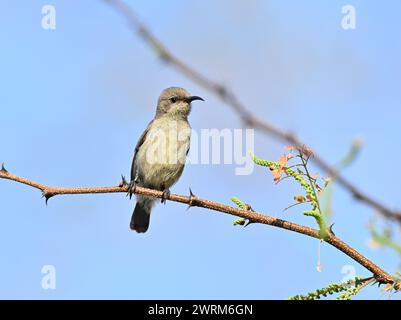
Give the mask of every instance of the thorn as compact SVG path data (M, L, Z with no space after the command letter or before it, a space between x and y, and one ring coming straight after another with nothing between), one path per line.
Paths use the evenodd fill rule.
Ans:
M193 205L194 199L196 197L194 193L192 191L190 187L189 188L189 193L190 193L189 197L189 201L188 206L186 210L188 211Z
M245 223L244 228L250 225L251 224L256 223L254 221L248 220L246 224Z
M244 209L248 211L255 212L255 209L254 211L250 204L246 204L245 202L245 206ZM247 223L244 224L244 228L248 226L253 223L255 223L254 221L247 219Z
M4 164L3 162L2 164L0 172L1 170L2 172L6 173L9 172L5 169Z
M124 175L121 174L122 182L122 186L126 186L128 184Z
M233 225L235 226L239 225L243 226L246 222L246 219L242 218L240 218L236 219L234 222L233 220Z
M252 206L250 204L246 204L245 202L245 206L244 209L248 211L255 212L255 210L253 210Z
M227 89L223 86L223 85L220 84L216 85L216 88L219 94L219 95L223 96L223 97L227 95L228 93Z
M195 197L195 195L192 191L190 187L189 186L190 196L191 197Z
M335 223L332 223L329 228L330 233L335 236L335 234L333 230L333 227Z
M46 206L48 205L48 201L52 196L53 198L54 194L52 194L44 190L42 193L42 199L43 197L45 198L45 202Z

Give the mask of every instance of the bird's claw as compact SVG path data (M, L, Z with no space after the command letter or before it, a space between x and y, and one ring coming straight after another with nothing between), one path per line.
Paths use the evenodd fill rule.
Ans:
M127 197L128 195L130 199L132 198L132 194L135 193L137 182L136 184L135 180L132 180L128 185Z
M166 204L167 200L167 197L168 199L171 193L169 189L164 189L162 194L161 203Z

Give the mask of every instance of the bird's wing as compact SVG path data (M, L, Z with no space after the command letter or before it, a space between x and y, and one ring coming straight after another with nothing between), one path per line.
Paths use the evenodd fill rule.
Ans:
M153 121L154 120L152 120L142 134L139 139L136 145L132 162L131 169L131 181L133 181L136 177L136 169L137 171L136 164L136 158L138 151L145 140L150 127Z
M188 156L190 149L190 141L189 139L188 147L186 152L186 156ZM189 124L188 122L189 130L192 130L191 126Z

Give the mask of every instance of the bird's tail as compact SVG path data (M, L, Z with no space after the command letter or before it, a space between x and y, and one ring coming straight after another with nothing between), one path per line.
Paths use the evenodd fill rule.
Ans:
M138 196L136 205L131 218L130 226L131 230L134 230L139 233L143 233L146 232L149 226L151 210L153 206L154 200L153 198Z

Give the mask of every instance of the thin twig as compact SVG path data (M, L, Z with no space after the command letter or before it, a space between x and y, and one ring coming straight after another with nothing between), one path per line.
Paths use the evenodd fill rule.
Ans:
M309 199L308 201L300 202L295 203L283 209L283 213L284 212L290 209L303 204L311 203L311 202Z
M134 11L122 0L104 0L109 3L122 15L126 18L132 30L140 36L164 62L168 63L177 70L207 90L211 92L232 108L244 124L259 130L264 133L268 134L295 147L300 148L305 144L296 136L292 133L284 130L266 121L259 119L259 117L250 112L249 108L245 106L229 88L208 78L204 75L178 58L151 32L149 28L140 21ZM347 190L351 193L354 198L372 207L385 217L401 223L401 212L391 209L372 197L363 192L347 179L343 176L323 159L315 153L313 160L317 165Z
M310 158L311 157L307 157L307 159L305 159L301 151L300 152L300 157L305 170L306 176L308 178L310 186L311 186L315 201L316 204L320 215L323 215L320 205L318 196L315 188L315 184L312 179L313 179L310 173L308 168L307 163Z
M175 194L171 194L166 198L169 200L186 204L191 206L200 207L236 216L254 222L269 225L295 232L319 239L319 230L315 229L288 221L276 218L260 213L233 207L194 196L187 196ZM20 177L9 172L3 166L0 172L0 178L6 179L18 182L32 187L41 190L43 195L47 200L52 197L57 195L78 194L115 193L124 192L128 192L128 185L122 183L118 186L102 187L77 188L55 187L49 186ZM393 277L360 253L332 234L330 234L325 241L344 253L374 274L375 279L381 283L391 284L395 283ZM163 198L163 192L151 189L136 187L133 193L159 198Z

